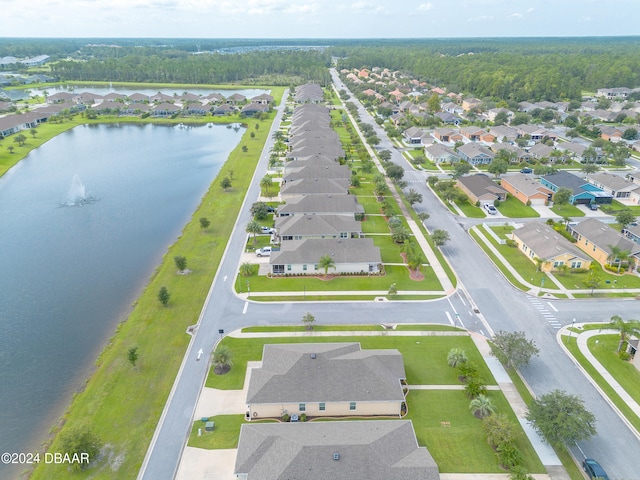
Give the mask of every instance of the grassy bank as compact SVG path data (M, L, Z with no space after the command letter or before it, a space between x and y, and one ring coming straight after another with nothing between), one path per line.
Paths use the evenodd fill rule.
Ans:
M231 154L180 237L169 249L160 265L153 274L128 319L121 324L96 362L95 372L86 384L84 391L76 395L55 432L57 434L46 448L48 452L61 451L61 435L79 425L88 425L104 444L101 458L95 466L75 476L79 478L109 479L116 478L135 478L137 474L175 378L190 338L185 332L188 326L196 323L213 277L217 269L268 133L273 114L268 121L246 120L249 127L236 148ZM39 464L31 476L35 479L68 479L70 474L65 466ZM185 255L192 271L189 275L177 275L173 259L175 255ZM166 286L172 296L165 308L157 301L157 294L161 286ZM139 359L135 368L127 361L127 351L133 347L138 347ZM233 169L233 188L226 192L219 187L220 179L230 175ZM198 223L201 216L210 219L210 227L203 231ZM276 99L282 95L283 89L279 89ZM248 147L247 152L242 151L243 144ZM260 124L259 130L254 129L256 122ZM250 138L250 132L255 133L255 138Z

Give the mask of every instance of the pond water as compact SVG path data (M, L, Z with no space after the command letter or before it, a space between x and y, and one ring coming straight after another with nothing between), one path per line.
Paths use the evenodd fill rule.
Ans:
M0 426L0 452L29 452L37 448L89 371L95 359L119 321L126 317L132 304L169 245L174 242L214 178L243 133L242 128L210 125L198 127L139 125L95 125L78 127L56 137L32 153L0 179ZM0 464L0 478L11 478L16 471Z

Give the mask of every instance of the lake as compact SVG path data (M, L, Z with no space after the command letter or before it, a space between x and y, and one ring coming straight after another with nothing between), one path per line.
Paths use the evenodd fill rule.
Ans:
M175 241L229 154L240 140L244 129L215 125L194 127L139 125L93 125L77 127L56 137L31 153L0 179L0 391L0 452L30 452L37 448L90 371L95 359L118 324L130 311L131 306L169 246ZM12 477L18 471L0 465L0 478ZM84 190L84 201L77 198Z

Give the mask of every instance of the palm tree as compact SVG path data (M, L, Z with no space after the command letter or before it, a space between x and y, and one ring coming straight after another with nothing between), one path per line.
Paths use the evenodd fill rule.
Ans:
M252 263L248 262L244 262L240 265L239 270L239 274L244 277L247 277L252 275L254 271L254 266Z
M224 346L220 346L212 353L212 362L214 366L214 372L219 375L226 373L229 371L233 363L231 357L231 352L228 347Z
M253 242L255 245L256 241L256 236L257 234L262 232L262 226L255 220L251 220L247 225L245 231L250 234L253 234Z
M613 263L617 264L617 273L620 273L621 264L626 261L627 261L629 257L631 252L628 250L623 250L617 246L609 245L608 246L611 252L607 259L609 260L610 265Z
M271 197L270 193L270 189L273 184L272 178L267 175L266 175L261 179L260 183L260 187L264 190L265 194L267 197Z
M335 269L335 263L333 259L330 255L323 255L320 259L318 263L319 267L323 269L324 271L324 276L326 280L326 276L327 278L329 268L331 268Z
M394 230L391 235L393 241L397 244L401 244L405 242L410 239L411 235L411 231L404 226L400 226L400 227Z
M477 418L484 418L491 415L495 412L495 408L491 399L486 396L481 394L479 395L470 402L469 408L472 412Z
M536 265L536 272L540 272L546 261L545 259L542 259L536 256L535 258L534 256L534 261Z
M467 362L467 358L466 354L463 349L457 348L452 348L449 352L447 358L448 365L455 368L461 364Z
M627 342L631 336L636 336L640 337L640 321L631 319L633 320L624 321L619 315L614 315L611 319L609 324L609 328L619 331L620 338L619 345L617 350L618 352L622 349L623 344Z

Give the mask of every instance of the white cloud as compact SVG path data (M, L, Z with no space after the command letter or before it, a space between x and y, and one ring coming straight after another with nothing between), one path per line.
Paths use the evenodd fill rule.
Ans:
M433 4L431 3L423 3L418 6L418 10L421 11L428 11L432 9L433 8Z
M472 22L480 22L489 20L493 20L495 17L491 15L482 15L476 17L468 18L467 21Z
M514 13L510 15L507 17L510 19L522 19L523 17L523 15L519 13Z

